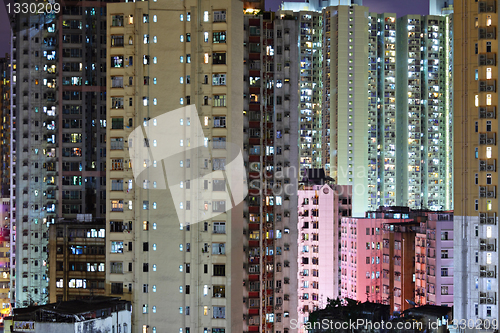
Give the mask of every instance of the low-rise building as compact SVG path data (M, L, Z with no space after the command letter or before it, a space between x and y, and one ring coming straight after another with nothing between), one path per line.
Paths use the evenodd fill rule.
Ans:
M44 333L48 332L57 333L73 333L116 332L131 333L131 302L112 297L96 297L83 300L79 300L47 304L40 306L32 306L25 308L14 308L13 316L5 318L5 333L16 332L23 332Z

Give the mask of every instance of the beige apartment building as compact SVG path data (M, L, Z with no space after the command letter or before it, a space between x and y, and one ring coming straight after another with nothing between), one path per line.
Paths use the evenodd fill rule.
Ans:
M107 214L106 233L108 237L106 267L107 293L133 301L132 331L145 333L166 332L243 332L243 212L240 203L247 184L228 170L236 168L230 165L243 145L243 28L243 2L223 0L201 2L188 0L165 3L157 1L111 4L107 8L107 171ZM224 195L230 183L232 198ZM239 171L244 170L242 159Z
M454 79L455 85L454 98L455 110L454 123L455 129L454 152L455 156L454 173L454 231L455 235L454 282L454 319L479 320L491 322L499 319L498 294L498 215L500 207L497 196L498 174L496 168L499 152L496 136L498 129L498 122L496 114L499 99L496 85L499 74L498 65L498 1L486 1L460 0L455 2L454 57Z

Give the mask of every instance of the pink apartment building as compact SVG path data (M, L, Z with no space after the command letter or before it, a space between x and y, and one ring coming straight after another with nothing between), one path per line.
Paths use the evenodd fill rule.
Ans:
M391 306L391 312L401 312L412 307L426 304L451 306L453 297L453 214L448 212L442 213L434 212L412 211L405 207L381 207L377 212L368 212L365 218L341 218L341 281L340 285L341 297L386 304Z
M351 209L351 186L312 185L303 187L298 193L298 228L299 232L298 245L298 312L299 324L308 321L309 312L324 308L328 298L338 298L340 278L339 261L340 241L339 237L340 217L350 215Z

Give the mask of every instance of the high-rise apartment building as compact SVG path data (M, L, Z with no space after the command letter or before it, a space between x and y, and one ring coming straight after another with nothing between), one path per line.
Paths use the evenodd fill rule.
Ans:
M453 82L452 73L453 57L452 34L452 15L440 16L407 15L398 19L396 57L399 61L396 82L398 83L396 95L398 115L396 119L397 128L396 135L396 189L396 205L404 205L413 209L452 210L452 168L453 160L452 125L453 107L452 94Z
M245 15L244 55L245 61L245 77L244 92L249 98L244 98L244 156L249 185L248 190L249 194L243 210L245 224L244 255L244 324L243 331L256 332L292 332L291 321L297 319L297 265L296 261L297 251L296 245L297 235L297 194L299 170L299 149L297 145L299 129L299 116L295 107L299 102L297 91L299 76L297 62L299 51L296 43L299 32L297 21L286 17L276 18L273 13L266 12L258 16Z
M323 81L322 80L322 16L315 12L301 12L301 15L295 15L299 25L298 43L299 47L300 75L299 87L300 99L299 110L300 116L299 149L301 170L308 169L316 169L323 168L324 162L321 155L322 143L322 132L321 101Z
M244 323L243 264L246 260L243 250L244 222L240 193L249 185L236 175L234 169L244 170L243 161L236 158L243 146L243 85L244 67L243 2L216 0L211 1L157 2L142 2L108 5L107 10L107 139L107 202L106 289L108 293L130 299L134 309L132 321L133 331L152 333L168 330L179 332L242 332ZM229 187L233 198L225 195ZM122 266L123 272L110 270ZM243 165L231 164L233 160Z
M298 270L298 313L298 323L302 325L308 321L309 313L325 307L328 303L328 299L336 299L340 297L340 240L339 236L340 218L349 214L351 207L351 188L347 186L314 185L306 186L298 191L299 207L298 231L300 230L298 237L298 254L297 260Z
M11 66L10 59L10 55L6 54L5 58L0 58L0 122L1 126L0 139L0 154L1 158L0 167L0 191L2 198L8 198L10 191L10 114L10 96L11 92L10 87L10 70Z
M454 12L455 17L454 42L455 47L454 58L454 103L455 107L454 124L454 185L454 231L455 235L454 316L457 320L481 320L490 322L500 319L498 300L499 291L498 278L498 223L499 205L497 197L498 178L497 165L499 150L496 135L498 130L497 109L499 101L496 83L498 82L498 1L455 1Z
M16 269L12 271L12 300L17 307L35 303L42 304L48 301L47 257L48 225L63 217L75 218L80 214L87 214L96 217L103 216L105 212L104 192L105 148L105 66L106 50L105 1L91 3L84 3L66 6L58 3L59 13L29 14L16 14L12 21L13 28L11 70L11 171L12 225L15 253L11 260Z
M353 216L363 216L368 207L368 182L367 178L368 142L367 90L368 36L368 7L346 4L322 7L323 2L318 6L305 6L287 2L282 5L279 15L296 17L300 25L300 87L301 101L299 108L301 118L300 139L299 143L301 168L326 168L326 172L340 185L351 185L353 198Z
M11 264L11 258L12 254L10 245L12 244L10 233L11 228L10 217L11 217L10 210L11 204L10 199L11 167L10 163L11 159L10 150L10 128L11 124L10 103L10 96L11 92L10 87L10 70L11 66L10 59L10 55L6 54L5 58L0 59L0 122L1 126L0 137L0 195L1 199L0 230L1 243L0 250L0 303L2 303L2 310L0 310L2 317L9 314L11 306L10 296L11 274L13 267Z
M301 167L314 167L314 160L324 165L337 184L344 184L353 186L354 216L364 217L364 212L382 206L404 205L412 208L451 209L453 196L451 183L453 154L451 150L452 130L451 72L452 60L452 16L406 16L397 20L395 14L370 13L366 7L348 4L336 6L321 7L322 2L309 5L285 2L279 14L295 16L301 25L301 56L301 100L316 108L308 113L307 104L301 102L299 109L301 113L301 136L300 141ZM448 14L453 7L443 4L442 14ZM396 113L397 108L405 111ZM310 93L309 86L315 88Z

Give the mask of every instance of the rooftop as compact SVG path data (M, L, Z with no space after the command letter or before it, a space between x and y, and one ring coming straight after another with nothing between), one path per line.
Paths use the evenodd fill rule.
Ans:
M17 308L13 309L13 321L19 321L54 322L77 322L92 319L106 317L110 316L112 312L127 310L131 311L131 303L116 297L99 296L86 299L47 304L40 306L31 306L24 308Z

